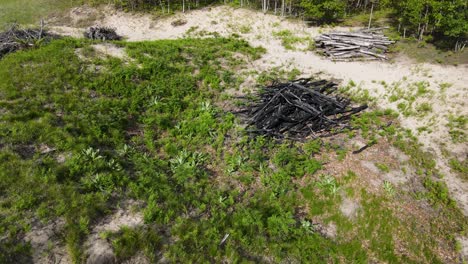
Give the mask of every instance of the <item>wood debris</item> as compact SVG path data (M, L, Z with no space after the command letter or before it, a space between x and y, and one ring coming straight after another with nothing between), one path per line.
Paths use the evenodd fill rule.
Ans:
M325 55L336 61L346 61L358 59L369 60L386 60L389 58L384 54L387 52L390 45L396 43L392 41L381 32L385 28L376 28L374 29L367 29L354 32L334 32L324 33L315 39L316 47L320 50L322 50Z
M101 26L95 26L93 27L89 27L84 33L84 37L89 39L106 41L107 40L120 40L123 38L117 34L115 29L113 28Z
M0 58L10 53L20 50L37 46L44 42L54 38L58 38L58 36L53 34L48 33L44 28L44 24L41 22L40 28L33 29L31 28L23 28L16 24L12 24L9 29L5 31L0 33Z
M255 128L248 130L251 132L281 138L302 139L310 136L315 137L324 136L336 133L346 128L351 129L349 122L352 116L357 114L366 109L368 105L352 106L350 100L342 96L336 94L337 86L335 82L324 80L315 80L308 78L303 78L298 80L282 83L278 82L264 88L258 94L258 100L249 105L238 113L246 113L250 125Z
M173 27L181 26L187 24L187 20L183 19L179 19L172 21L171 24Z

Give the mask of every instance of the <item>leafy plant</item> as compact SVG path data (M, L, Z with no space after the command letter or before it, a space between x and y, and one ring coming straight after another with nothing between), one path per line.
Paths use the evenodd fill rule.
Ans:
M395 194L395 190L393 186L393 184L388 181L385 180L383 184L383 187L385 191L389 196L393 196Z

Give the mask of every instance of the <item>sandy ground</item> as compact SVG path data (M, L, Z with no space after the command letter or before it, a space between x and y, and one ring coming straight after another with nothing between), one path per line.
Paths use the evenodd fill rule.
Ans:
M106 240L101 237L102 232L118 232L123 227L134 228L143 224L143 215L138 212L132 212L131 206L138 203L134 201L127 201L111 215L108 216L100 220L99 223L95 224L84 244L85 249L85 253L87 257L87 263L91 264L100 263L115 263L116 261L115 253L113 252L112 245ZM147 263L147 261L139 263ZM132 261L127 263L133 263Z
M33 263L43 263L66 264L72 263L72 262L67 252L66 247L60 238L60 231L64 228L65 222L63 219L59 219L44 226L42 223L38 222L33 223L30 231L26 235L24 239L31 244L31 246L34 250L33 249L32 259Z
M330 28L308 27L302 22L283 19L279 17L249 10L221 6L193 11L158 20L149 15L123 13L107 7L104 12L90 8L76 8L71 11L67 20L69 24L51 27L52 30L60 34L81 37L84 29L77 26L76 21L85 21L90 18L89 24L98 24L116 28L117 32L129 41L184 38L189 35L198 36L211 32L216 32L222 36L228 36L235 33L246 39L251 45L266 47L266 54L259 60L253 62L251 67L259 72L271 70L275 67L286 69L298 69L306 75L316 74L341 79L345 85L352 80L360 90L366 90L376 98L376 105L382 108L391 108L398 111L397 105L402 101L390 102L389 97L394 90L394 85L399 84L404 90L418 82L427 82L429 92L416 98L416 104L427 101L433 110L423 116L399 116L402 126L411 130L418 138L425 150L435 154L438 167L443 175L453 198L457 201L464 213L468 216L468 182L462 180L449 168L447 155L461 160L466 159L468 152L468 144L455 144L450 140L447 115L468 116L468 108L465 104L468 96L468 65L448 66L415 63L407 58L399 57L390 62L375 61L371 62L332 62L310 51L300 50L293 51L285 49L274 33L283 30L290 30L295 36L314 38L324 31L332 30ZM171 22L178 19L183 19L187 21L185 25L174 27ZM120 51L107 47L106 51L123 56ZM418 132L418 128L429 127L430 132ZM450 84L449 89L443 89L440 84ZM468 238L463 240L468 251ZM339 30L348 31L352 28L340 28Z

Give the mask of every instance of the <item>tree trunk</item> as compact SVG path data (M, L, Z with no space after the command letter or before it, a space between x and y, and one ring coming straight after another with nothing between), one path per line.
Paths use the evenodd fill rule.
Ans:
M265 14L267 11L267 0L262 0L262 12Z
M428 11L429 6L427 5L426 4L425 19L425 23L426 21L425 26L425 30L427 30L429 26Z
M418 23L418 32L417 33L419 37L421 30L421 23ZM419 39L419 38L418 37L418 39Z
M371 6L370 19L369 17L368 29L370 29L371 25L372 18L373 14L374 2L372 2Z
M292 16L292 0L290 0L289 5L289 15Z
M285 13L285 0L282 0L281 11L281 16L284 17Z
M420 34L418 39L420 40L418 41L422 41L423 39L423 37L425 29L425 25L423 25L420 31Z
M162 1L163 0L159 0L159 1L162 11L163 15L165 12L164 5Z

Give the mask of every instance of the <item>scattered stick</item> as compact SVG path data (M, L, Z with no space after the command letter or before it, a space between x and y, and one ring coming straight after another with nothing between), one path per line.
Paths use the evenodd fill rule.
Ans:
M367 144L366 145L357 150L352 152L352 154L358 154L362 152L367 149L367 148L371 145Z
M223 246L226 241L230 235L229 233L226 233L225 236L224 236L219 244L219 246Z

